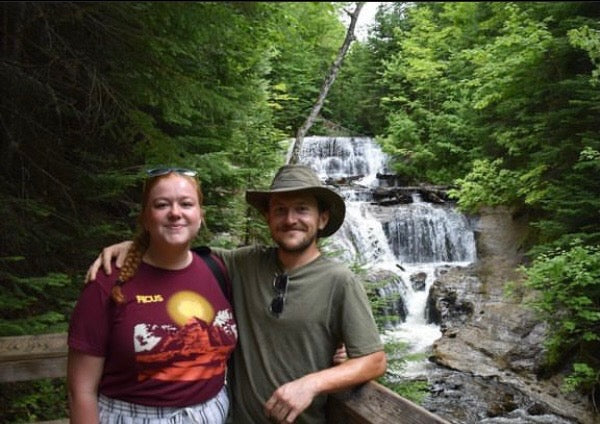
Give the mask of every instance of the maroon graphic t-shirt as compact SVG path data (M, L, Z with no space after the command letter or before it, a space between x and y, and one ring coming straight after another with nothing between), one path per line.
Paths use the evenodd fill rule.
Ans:
M114 270L110 277L100 272L97 279L84 287L70 321L68 341L69 347L90 355L105 357L105 366L98 391L106 396L133 403L156 406L187 406L206 401L216 395L223 386L227 361L237 341L237 330L232 308L208 266L194 253L192 264L181 270L165 270L142 263L135 276L123 286L125 304L117 305L110 299L110 291L118 274Z

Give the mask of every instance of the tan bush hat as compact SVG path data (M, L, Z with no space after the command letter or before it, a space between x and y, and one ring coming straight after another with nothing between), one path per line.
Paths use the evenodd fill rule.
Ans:
M307 165L285 165L280 168L274 178L269 190L262 191L258 190L248 190L246 193L246 201L264 214L268 210L269 198L272 193L299 192L308 193L314 195L329 212L329 220L324 229L319 232L319 237L326 237L335 233L343 223L345 215L345 204L343 198L333 190L323 185L316 173Z

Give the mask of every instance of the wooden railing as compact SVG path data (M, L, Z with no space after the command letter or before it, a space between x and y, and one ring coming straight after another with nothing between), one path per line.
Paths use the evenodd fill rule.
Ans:
M44 378L56 378L66 376L67 352L66 333L59 333L55 334L34 335L0 338L0 383L34 380ZM68 424L68 418L59 420L42 422L44 424Z
M370 382L356 388L331 395L328 405L329 422L339 424L448 424L448 422L375 382ZM66 333L52 334L29 336L6 337L0 338L0 382L10 382L62 377L66 375L67 352ZM68 419L52 421L47 421L42 424L61 424L68 423Z

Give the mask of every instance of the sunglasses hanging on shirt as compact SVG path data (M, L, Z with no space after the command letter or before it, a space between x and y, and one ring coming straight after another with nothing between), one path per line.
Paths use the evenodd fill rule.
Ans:
M289 279L287 273L276 275L273 281L273 289L275 292L275 296L272 300L269 309L272 314L277 317L283 312L287 290L288 282Z

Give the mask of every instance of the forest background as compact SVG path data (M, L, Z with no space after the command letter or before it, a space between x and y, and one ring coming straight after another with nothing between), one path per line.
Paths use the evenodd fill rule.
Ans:
M204 187L207 222L197 243L228 247L268 240L264 227L242 199L245 188L267 186L273 171L285 161L287 142L306 118L347 31L339 17L350 2L201 2L193 3L139 2L0 2L0 216L0 336L64 331L87 268L101 247L129 237L133 231L144 168L165 163L198 169ZM428 183L449 185L460 209L475 213L480 207L504 205L530 218L525 286L517 291L540 293L529 301L550 324L547 352L548 374L568 367L567 387L598 397L600 376L600 150L600 2L419 2L415 3L384 3L367 38L353 43L311 134L374 136L393 160L393 167L407 184ZM0 387L5 408L0 422L56 418L65 414L64 403L55 404L57 390L64 399L61 382L39 381L31 392L14 384Z

